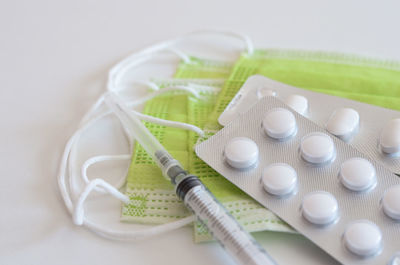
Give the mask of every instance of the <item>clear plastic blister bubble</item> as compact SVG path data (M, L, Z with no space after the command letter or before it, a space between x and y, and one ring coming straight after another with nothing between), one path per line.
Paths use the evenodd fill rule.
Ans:
M382 205L384 213L389 217L395 220L400 221L400 185L396 185L391 187L386 190L382 198Z
M250 139L245 137L235 137L229 141L226 145L224 149L224 156L227 163L232 167L238 169L247 169L257 164L258 158L258 147L256 143Z
M336 199L333 195L328 192L324 191L315 191L305 195L302 201L301 208L302 213L304 218L308 220L311 223L317 225L328 225L334 222L338 218L339 208L338 203Z
M297 129L296 120L292 112L286 109L280 108L276 108L278 109L273 109L266 114L262 122L262 127L267 135L272 138L279 140L286 140L295 135Z
M398 119L393 119L387 122L382 130L379 141L380 147L383 153L395 157L400 157L400 118Z
M293 194L296 190L297 184L297 174L295 170L289 165L284 163L276 163L267 166L263 170L261 178L261 181L265 191L273 195L280 196L289 196Z
M375 186L376 182L376 171L373 165L367 159L356 157L347 160L342 163L339 173L339 177L342 184L348 189L352 191L359 192L366 191L371 189Z
M382 250L382 235L381 231L377 225L367 220L358 220L349 224L346 228L343 234L343 242L347 249L351 252L361 257L368 257L376 255Z
M389 264L396 253L400 251L400 178L378 162L336 137L327 133L325 128L319 126L290 108L275 97L264 97L254 106L227 125L212 137L196 146L196 154L219 173L273 212L340 262L346 264ZM238 136L251 139L258 148L257 165L250 170L242 170L228 165L222 157L227 144ZM267 115L277 110L293 115L295 122L291 119L282 119L291 124L296 124L296 133L284 141L271 137L265 130L266 125L262 125ZM281 125L282 131L289 131L294 125Z
M300 149L301 157L308 162L317 165L322 165L331 162L335 157L335 147L332 138L328 135L324 133L318 132L314 132L304 136L301 140Z
M359 129L360 116L357 111L351 108L339 108L334 111L328 120L326 124L327 131L341 139L345 141L349 141L355 136Z

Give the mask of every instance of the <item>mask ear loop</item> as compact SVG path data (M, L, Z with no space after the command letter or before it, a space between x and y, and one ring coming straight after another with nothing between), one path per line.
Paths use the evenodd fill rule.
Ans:
M184 91L188 92L197 98L201 98L200 93L191 87L201 88L201 90L210 91L216 91L220 88L210 86L200 85L191 83L187 86L182 85L165 88L152 93L145 97L132 102L127 102L127 106L134 106L142 104L160 95L173 91ZM127 160L131 158L131 154L125 154L123 155L107 155L95 156L90 158L83 163L81 170L81 177L84 183L88 185L90 181L87 175L87 171L89 167L97 163L108 161L123 160ZM201 136L205 134L201 129L195 126L189 124L172 121L164 120L160 119L155 121L147 119L150 117L153 119L159 119L154 117L145 115L139 112L136 112L132 111L143 120L162 125L170 127L179 128L193 131ZM114 186L115 188L120 189L125 183L125 176L122 176ZM95 190L100 193L106 193L104 189L95 187ZM107 112L103 113L104 117L107 115L111 114L111 110ZM133 150L133 143L130 143L131 148L129 149ZM127 139L130 140L133 138L128 136Z
M197 30L184 35L187 36L195 35L208 34L206 35L212 34L223 35L232 37L240 40L244 42L245 46L245 52L249 55L253 55L254 51L254 46L252 40L247 35L234 32L225 30Z
M129 154L124 154L120 155L101 155L92 157L85 161L81 169L81 177L83 181L86 185L88 185L90 181L87 175L87 170L92 166L98 163L108 161L116 161L127 160L131 159L131 155ZM117 182L114 186L117 190L121 189L124 185L126 181L125 179L126 175L125 173ZM107 193L104 189L100 189L96 187L95 190L100 193Z
M172 49L168 47L161 46L159 47L163 47L152 52L139 52L134 54L131 59L127 60L126 59L116 65L110 70L108 75L107 90L110 91L118 91L119 83L122 78L126 73L130 69L139 65L151 59L157 54L161 52L169 52L177 55L180 59L186 63L190 63L191 59L184 53L175 48Z
M81 126L88 121L93 114L97 111L102 103L103 103L104 99L104 94L102 94L91 107L81 120L79 124ZM149 81L134 81L135 84L146 86L150 88L151 90L156 91L160 89L159 87L156 83Z
M143 114L139 112L132 110L140 119L146 121L168 127L170 127L193 131L203 137L204 133L199 127L189 124L181 122L166 120ZM131 107L139 105L151 99L160 95L174 91L180 91L187 92L198 98L200 97L199 93L196 90L189 86L184 86L176 86L165 88L158 90L143 98L136 100L132 102L128 102L128 106L132 106ZM90 162L86 161L87 165L85 169L85 163L82 167L81 174L81 178L87 186L89 183L87 175L87 168L93 164L101 161L114 160L126 160L128 155L129 154L115 157L110 157L110 159L106 159L100 158L100 160L92 157L89 161ZM75 164L75 152L76 144L71 147L71 154L70 159L72 162L69 168L69 175L71 176L75 175L75 170L73 164ZM69 177L69 185L72 192L72 196L78 193L78 188L75 182L73 177ZM124 130L127 139L129 143L131 152L132 152L133 148L133 137L129 135L128 130ZM94 118L96 121L101 119L112 113L109 111L105 111L98 116ZM117 183L124 183L124 176L121 176ZM104 189L99 189L97 188L94 190L104 193ZM79 141L79 137L76 141L76 143ZM103 94L100 99L104 98ZM88 128L86 127L80 127L83 128Z
M110 239L127 240L135 240L173 230L193 222L194 218L193 216L186 217L174 222L156 226L142 230L134 231L121 231L107 228L87 219L84 215L83 205L85 200L93 189L99 186L108 191L114 197L126 203L129 202L129 197L121 193L117 189L101 179L94 179L86 186L83 193L81 194L75 207L73 203L66 184L66 177L65 173L69 159L70 154L73 146L79 138L82 133L89 127L103 117L101 116L91 120L83 127L78 129L68 141L65 148L61 162L60 168L60 172L58 176L58 182L61 194L62 197L68 210L73 217L74 223L78 225L82 225L102 236Z
M122 74L123 75L128 69L141 64L146 61L154 57L155 54L161 52L169 52L175 55L179 58L185 63L191 63L191 59L188 55L176 48L167 46L172 44L172 41L167 41L160 44L154 45L154 48L148 48L138 52L131 55L129 60L125 59L113 67L109 72L109 79L107 87L107 90L111 90L110 85L110 76L112 76L112 73L122 75L118 72L122 70L123 64L130 63L130 64ZM79 124L81 125L86 122L89 118L100 106L104 99L101 95L96 102L84 116ZM141 84L147 86L153 90L160 90L159 86L155 83L150 81L136 81L133 83ZM137 60L132 62L135 58Z
M83 207L84 203L91 191L96 189L101 192L105 192L122 201L125 203L129 203L129 198L123 194L115 187L106 182L102 179L97 178L89 181L86 174L86 171L89 165L99 161L110 160L110 156L106 157L97 157L84 164L83 176L86 186L84 190L79 197L72 213L75 224L80 225L84 224L84 212ZM155 118L156 123L172 127L187 129L188 128L193 130L198 133L202 133L202 130L195 126L177 122L164 120L149 116L136 112L134 113L143 120L147 120L152 122ZM190 92L196 96L200 96L189 86L178 86L163 89L155 92L148 96L145 100L141 99L134 101L129 105L136 105L144 103L144 102L162 94L170 92L174 90L180 90ZM72 137L72 143L70 153L73 157L73 151L79 139L80 134L94 123L111 113L111 110L97 117L92 120L78 131L77 134ZM72 166L70 166L70 189L75 193L74 185L72 181L74 173ZM117 160L130 158L130 155L120 155L111 159ZM64 189L65 184L60 181L61 185ZM72 206L72 201L69 197L68 199ZM120 178L120 182L122 182Z
M84 192L80 197L78 201L81 207L76 207L75 211L73 211L73 204L70 197L69 198L68 190L65 184L65 170L61 170L66 168L72 147L74 141L78 139L80 135L84 130L80 128L70 139L67 143L60 168L60 172L58 180L62 196L69 212L75 216L75 223L85 225L90 229L99 234L106 237L116 239L121 239L121 236L125 234L124 239L135 238L141 234L146 236L153 233L151 231L158 231L157 234L161 232L166 232L165 228L169 227L173 229L180 227L186 222L190 223L194 220L193 217L188 217L172 223L158 226L151 228L146 231L131 231L131 233L127 233L126 231L122 231L110 230L104 227L102 227L86 219L83 214L83 202L94 188L99 185L110 192L113 196L123 201L126 201L126 196L104 181L100 179L93 179L86 188ZM93 111L100 105L102 100L100 98L92 110ZM166 43L157 46L160 47L166 45ZM146 51L150 51L153 47L151 47ZM139 62L143 61L147 58L143 58ZM173 44L173 41L168 43ZM92 124L93 121L87 124ZM95 119L96 122L99 119ZM118 195L122 194L122 196Z
M107 87L107 90L111 91L115 91L121 78L126 72L129 68L133 67L139 63L138 57L150 55L163 50L168 50L174 52L175 48L169 48L179 43L180 43L190 36L201 35L208 35L212 34L229 36L240 40L244 42L245 46L245 51L248 55L252 55L254 52L254 47L253 43L249 37L245 35L229 31L221 30L199 30L187 34L174 39L156 44L132 54L117 64L109 71ZM190 57L184 56L180 58L187 63L191 63ZM177 56L181 55L178 51Z

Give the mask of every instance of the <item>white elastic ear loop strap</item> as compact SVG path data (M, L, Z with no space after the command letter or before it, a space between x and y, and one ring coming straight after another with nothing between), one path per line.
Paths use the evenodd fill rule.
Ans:
M161 52L170 52L178 56L182 60L187 63L191 60L188 55L181 51L175 48L174 49L166 47L163 48L151 53L137 53L135 57L136 60L132 63L133 59L129 62L131 63L129 67L130 68L137 66L153 58ZM82 124L87 121L90 116L98 109L104 99L102 95L84 116L79 124ZM149 87L153 90L159 90L158 85L153 82L147 81L134 81L134 83L144 85ZM117 66L126 60L124 60L112 68L109 72L109 76L111 75L110 73L115 69L119 71ZM118 74L122 76L125 72L121 73ZM128 71L128 68L124 69ZM110 78L109 80L108 82L110 82ZM109 91L109 85L108 88Z
M104 99L103 94L97 100L91 107L80 121L80 126L87 122L89 119L100 106L103 102ZM151 89L156 91L160 89L159 87L156 83L149 81L135 81L132 83L136 84L146 86L150 88Z
M113 196L126 203L129 202L129 198L117 190L117 189L101 179L95 179L89 182L84 191L79 198L75 208L74 206L66 184L66 170L71 150L73 146L79 138L82 133L96 122L104 116L98 117L90 121L83 127L77 130L67 143L65 148L60 167L60 172L58 176L58 182L60 189L61 195L69 212L73 215L74 223L78 225L83 225L102 236L112 239L127 240L133 240L169 231L193 222L194 218L192 216L181 219L177 221L162 225L152 227L147 229L136 231L122 231L110 229L87 219L84 215L83 205L89 193L95 188L99 186L108 191Z
M201 129L196 126L190 124L174 121L166 120L143 114L139 112L132 110L141 120L143 120L154 123L164 126L176 128L193 131L198 134L202 137L204 133ZM128 103L128 106L135 106L143 103L157 96L173 91L181 91L188 92L192 94L197 97L200 97L196 90L189 86L179 86L164 88L160 90L156 91L149 95L144 98L139 99L135 101ZM122 156L112 157L108 156L107 158L88 160L91 162L85 162L82 170L81 176L85 184L88 185L89 183L88 178L86 172L87 168L91 165L98 162L110 160L117 160L126 159L127 154ZM69 181L70 188L72 192L73 196L77 193L78 188L76 186L73 175L75 174L74 164L75 160L74 158L75 148L75 143L71 148L70 160L72 160L72 163L70 163L69 172L70 176ZM126 136L130 146L131 154L133 151L133 137L127 134ZM98 116L93 119L98 120L112 113L109 111L105 111ZM118 188L125 183L121 180L125 177L121 176L120 180L118 182ZM95 187L95 190L100 192L104 191L104 189ZM128 130L125 129L126 134ZM79 138L75 141L78 142ZM83 128L88 128L84 126Z
M155 91L148 95L133 101L127 103L128 106L132 107L140 105L160 95L174 91L179 91L186 92L193 95L195 97L201 99L200 95L199 90L217 90L217 88L208 86L192 84L186 85L180 85L168 87ZM143 120L165 126L170 127L179 128L193 131L202 136L204 135L204 132L198 127L191 124L180 122L167 120L158 118L148 115L132 110L138 116ZM104 100L104 94L99 97L96 103L97 107L100 107ZM99 114L97 117L102 117L111 113L112 112L108 110ZM129 136L127 140L132 140ZM142 82L134 82L139 84ZM90 110L92 112L92 116L94 111Z
M81 169L81 176L84 183L89 184L89 179L87 175L87 171L89 167L97 163L106 161L119 160L126 160L131 158L131 154L126 154L124 155L108 155L96 156L92 157L85 161ZM145 115L139 112L134 113L143 120L144 120L166 126L194 131L202 137L205 133L199 128L193 125L184 123L159 119L154 117ZM149 95L137 100L132 102L128 102L127 106L133 106L141 104L157 96L173 91L179 91L179 90L188 92L197 97L200 97L197 91L190 86L195 86L195 84L189 84L189 86L183 86L183 85L165 88L158 91L154 92ZM122 176L115 185L117 189L121 188L125 182L125 176ZM107 193L104 189L95 187L95 190L101 193ZM201 89L217 89L209 86L204 86L200 85ZM133 147L132 137L126 137L130 142L131 151ZM111 114L111 110L106 112L104 112L102 117ZM74 184L70 184L71 187Z
M171 52L176 55L180 58L185 61L190 60L188 56L182 52L177 49L172 49L165 47L164 48L156 51L149 54L145 53L144 54L138 53L135 57L136 61L132 62L133 58L130 62L129 68L142 64L153 58L157 55L162 52ZM100 106L105 98L101 95L96 102L84 116L80 122L80 126L86 122ZM144 85L149 87L153 90L159 90L159 86L153 82L147 81L135 81L132 83L137 84ZM188 88L185 90L190 90L194 93L196 93L194 89ZM154 120L153 118L152 122L157 122L162 119ZM116 66L111 69L109 73L111 73ZM128 68L124 69L128 71Z
M236 33L230 31L218 30L202 30L198 31L195 31L174 39L156 44L149 47L138 52L136 52L126 58L116 65L109 71L109 75L108 80L107 89L111 91L115 90L118 86L119 82L121 78L128 69L134 66L141 61L136 60L141 56L152 54L161 50L164 50L183 41L185 39L191 36L196 35L211 34L215 34L229 36L242 40L245 44L246 48L246 52L251 56L254 52L254 48L253 44L251 40L248 36ZM191 59L187 57L189 61Z
M127 159L131 155L122 155L115 157L107 156L97 157L94 159L85 162L82 176L86 184L87 184L84 190L79 197L77 202L72 212L74 223L78 225L82 225L85 223L84 210L84 203L91 191L96 190L108 193L125 203L129 203L129 198L125 195L118 191L118 189L101 179L97 178L89 181L86 174L86 169L92 164L99 161ZM189 86L177 86L163 89L155 92L144 99L140 99L130 103L134 105L145 103L144 102L164 93L176 90L186 91L195 95L199 95ZM80 134L95 122L112 112L106 112L90 121L78 131L71 139L72 140L71 151L79 139ZM139 118L146 119L150 118L150 121L155 118L157 123L162 123L169 126L186 129L187 124L181 124L176 122L163 120L157 120L157 118L137 113L139 114ZM162 226L161 228L153 227L157 233L161 232L165 229L173 229L177 227L176 225L184 225L189 223L194 219L188 218L184 218L184 219L177 221L177 224L171 224ZM72 182L74 171L71 167L73 163L70 163L70 188L73 190L74 183ZM66 188L65 181L59 179L60 186ZM156 232L150 232L153 230L145 229L149 235L153 235ZM123 179L120 179L117 185L121 185ZM132 236L137 237L137 235L132 232ZM108 236L115 238L115 234ZM72 202L70 197L66 200ZM95 224L92 221L91 224ZM202 131L196 127L198 130ZM63 197L65 199L64 194Z
M142 84L147 86L156 91L153 92L143 97L131 102L126 102L130 106L135 106L140 105L153 98L168 92L175 91L180 91L187 92L191 94L197 98L201 98L200 95L199 90L215 90L218 88L213 87L194 84L182 85L172 86L160 89L155 83L148 82L134 81L134 83L138 84ZM100 107L104 100L104 94L99 97L94 106L87 113L91 115L85 115L80 124L82 125L89 120L90 116L92 116L96 110ZM101 115L107 113L111 113L109 110L100 114ZM158 89L153 89L156 85ZM157 119L157 120L165 121L161 119ZM180 124L186 124L185 122ZM142 114L144 116L148 116L146 115Z
M229 36L240 40L244 42L245 46L245 50L248 55L252 55L254 52L254 46L252 40L246 35L230 31L224 30L198 30L189 33L184 36L184 37L192 35L209 34L215 34Z
M88 185L90 181L87 175L87 172L88 168L97 163L98 163L106 161L111 161L126 160L131 159L131 155L129 154L124 154L120 155L105 155L95 156L90 158L83 163L81 170L81 175L83 182L87 185ZM125 183L125 179L126 175L123 175L114 186L117 190L118 189L122 188ZM108 192L103 189L98 189L96 186L95 190L100 193L104 193Z

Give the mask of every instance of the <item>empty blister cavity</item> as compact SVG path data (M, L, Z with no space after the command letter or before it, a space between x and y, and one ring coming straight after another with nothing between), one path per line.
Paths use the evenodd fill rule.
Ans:
M336 136L345 141L349 140L357 133L359 126L359 122L360 120L358 112L353 109L349 108L342 108L334 111L330 117L326 125L326 129L332 134Z
M284 163L276 163L268 166L263 170L262 175L262 179L261 177L263 187L267 192L273 195L280 196L285 196L289 195L293 193L296 187L297 183L297 174L295 170L289 165Z
M225 147L224 153L226 161L229 165L235 168L240 169L245 169L254 166L258 160L259 152L257 144L252 140L248 138L244 137L235 137L228 142Z
M338 217L339 208L338 203L335 197L331 194L325 191L316 191L308 194L304 196L301 207L302 215L310 222L317 225L326 225L331 223L335 221Z
M382 206L384 211L386 215L398 221L400 221L400 185L396 185L386 190L382 199Z
M289 95L284 101L285 103L297 112L302 115L306 114L308 107L308 100L304 96L293 94L294 95Z
M244 89L240 89L226 108L222 113L218 119L219 123L224 126L228 124L233 120L239 115L245 112L253 105L259 100L265 97L270 96L276 96L276 91L265 86L257 86L250 90Z
M335 153L335 147L333 142L330 136L326 134L318 132L314 132L316 133L311 133L307 135L302 138L300 146L300 150L302 158L308 162L315 164L321 164L326 163L333 160Z
M353 253L359 256L365 257L372 256L378 254L382 247L382 234L378 226L372 222L365 220L358 220L348 225L344 233L343 237L344 243L347 249Z
M393 119L386 124L381 133L380 138L380 145L382 152L386 153L391 155L400 154L400 119Z
M266 134L272 138L280 140L287 139L294 135L297 131L296 120L293 114L289 110L282 108L276 108L268 112L262 122L262 126Z
M259 87L256 92L257 96L257 99L260 99L267 96L275 96L277 95L276 91L268 89L269 88L265 87L261 86L263 87Z
M367 160L363 158L355 157L356 158L351 158L342 163L339 174L340 180L343 185L347 188L353 191L364 191L369 189L376 185L376 171L374 166Z

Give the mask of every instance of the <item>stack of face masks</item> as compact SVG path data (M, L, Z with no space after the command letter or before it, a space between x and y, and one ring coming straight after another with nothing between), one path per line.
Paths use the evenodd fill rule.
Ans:
M164 106L168 113L172 114L176 111L186 116L180 120L197 126L204 129L211 134L221 128L217 121L219 116L249 76L256 74L261 74L273 79L302 88L348 98L393 109L400 109L400 92L399 64L364 59L359 57L328 53L324 53L278 50L258 50L252 56L244 55L235 63L228 77L229 64L220 63L194 59L192 63L181 63L175 76L177 78L227 78L221 92L209 94L206 100L200 100L192 96L182 96L170 95L163 99L156 99L152 102L148 102L145 109L145 113L165 118L165 112L154 112L154 107ZM194 154L193 147L199 139L195 132L180 132L176 129L164 128L157 128L169 135L175 136L167 141L172 144L185 141L186 145L181 147L180 152L173 153L178 145L169 147L168 143L164 144L171 153L180 159L181 163L188 168L191 173L197 175L210 190L248 231L272 230L277 231L292 231L289 227L268 211L250 198L213 170ZM168 182L162 178L157 166L151 165L153 170L143 170L143 150L137 146L128 177L127 193L131 199L131 203L123 207L122 220L144 223L164 223L190 214L176 198L174 192ZM195 241L201 241L211 239L201 225L195 225ZM210 80L198 81L217 86L222 84ZM174 82L189 82L175 79ZM166 101L172 101L177 103L171 104ZM166 119L174 119L173 115ZM178 102L182 103L180 110ZM161 142L166 140L160 137ZM157 131L152 132L157 136ZM155 125L149 125L151 129Z

